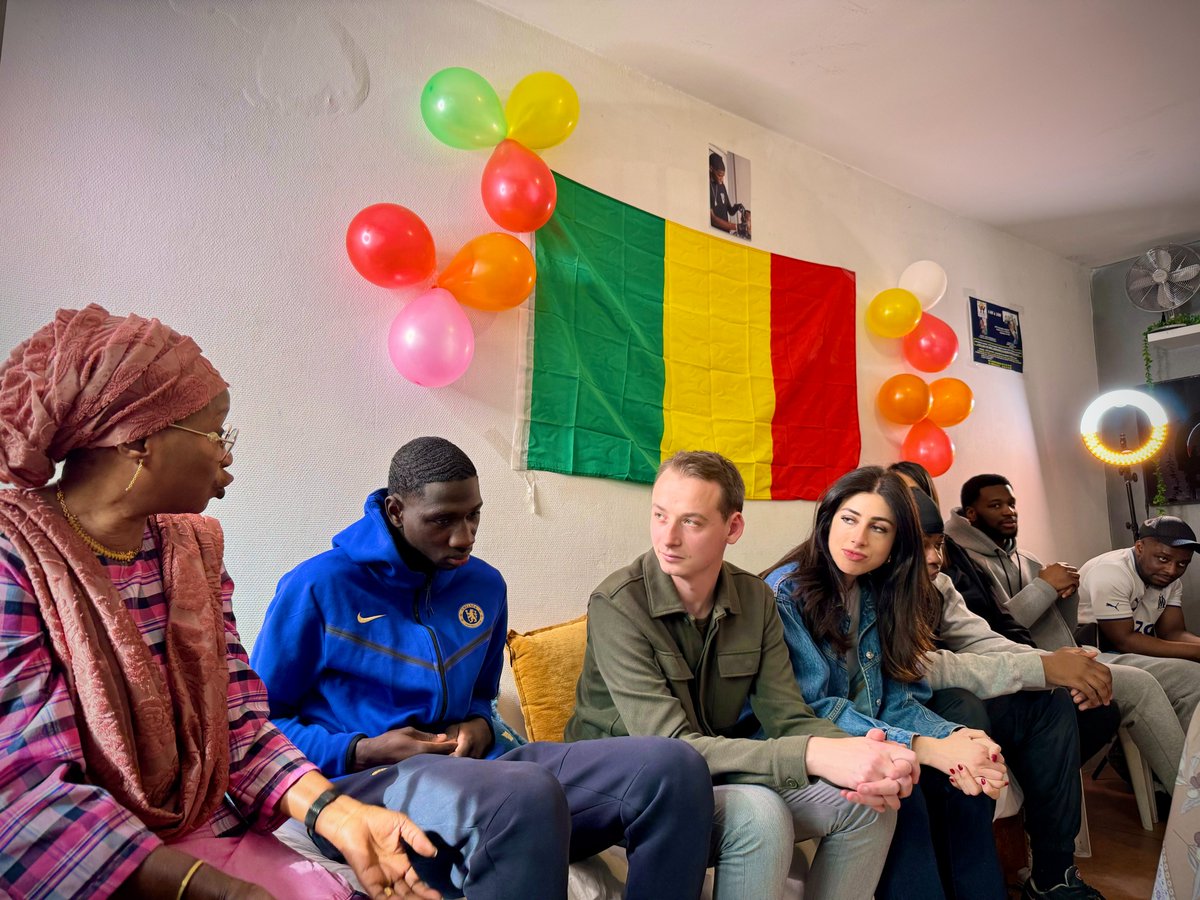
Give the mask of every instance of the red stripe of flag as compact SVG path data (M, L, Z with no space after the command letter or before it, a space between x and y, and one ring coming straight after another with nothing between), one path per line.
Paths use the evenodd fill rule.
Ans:
M858 422L855 360L855 279L852 271L771 254L771 348L776 397L773 422L772 497L776 499L816 499L835 479L858 465L861 446Z

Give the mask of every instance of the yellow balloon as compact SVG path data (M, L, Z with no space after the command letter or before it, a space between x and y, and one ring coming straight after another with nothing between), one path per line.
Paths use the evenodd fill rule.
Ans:
M564 77L552 72L543 71L529 74L515 86L505 106L505 116L509 125L508 137L531 149L537 150L553 146L565 140L575 128L580 114L579 98L574 88Z
M891 338L903 337L916 327L922 315L921 301L912 293L899 287L880 292L871 302L866 313L866 324L869 330L882 337Z

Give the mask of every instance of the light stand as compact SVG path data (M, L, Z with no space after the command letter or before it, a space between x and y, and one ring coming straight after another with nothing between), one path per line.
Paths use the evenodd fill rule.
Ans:
M1130 518L1126 525L1132 532L1134 541L1139 540L1138 517L1136 513L1132 487L1133 483L1138 481L1138 475L1131 465L1125 464L1117 467L1117 472L1124 479ZM1125 433L1121 433L1119 439L1121 453L1127 452L1127 443Z

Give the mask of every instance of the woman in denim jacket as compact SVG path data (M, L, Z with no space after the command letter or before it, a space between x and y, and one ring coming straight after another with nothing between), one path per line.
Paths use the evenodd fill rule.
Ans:
M922 676L923 653L933 647L932 629L941 601L925 574L919 521L909 490L898 476L878 467L863 467L842 477L825 492L818 506L812 537L788 553L764 577L775 592L795 675L805 698L814 709L853 736L882 728L887 738L912 748L923 768L920 785L902 802L892 848L875 896L879 898L1004 898L1006 893L992 835L993 799L1008 780L1000 749L985 733L948 722L922 705L931 693Z

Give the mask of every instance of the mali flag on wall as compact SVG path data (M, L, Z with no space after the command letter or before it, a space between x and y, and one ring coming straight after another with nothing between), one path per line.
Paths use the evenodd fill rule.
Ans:
M652 483L660 461L678 450L716 450L739 466L751 499L815 499L836 477L857 466L860 448L855 367L855 283L852 271L783 257L680 226L619 202L556 174L558 199L555 215L536 235L537 286L525 358L525 403L524 464L531 469Z

